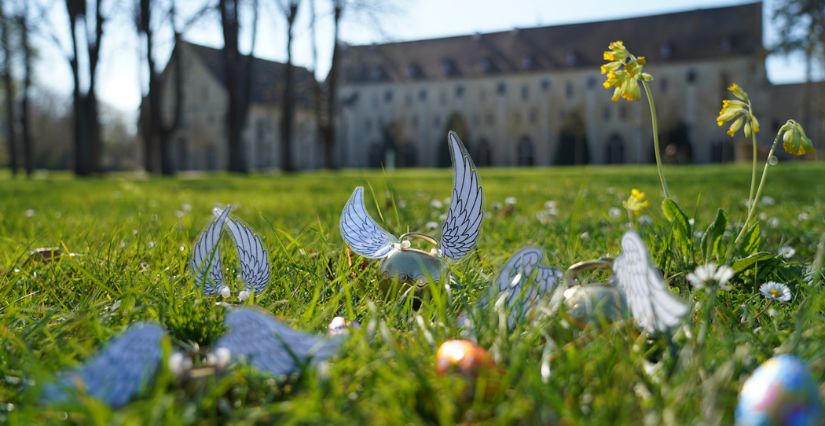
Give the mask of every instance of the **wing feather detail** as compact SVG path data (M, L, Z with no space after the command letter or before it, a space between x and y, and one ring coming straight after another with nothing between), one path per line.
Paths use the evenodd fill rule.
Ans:
M363 188L359 186L355 188L344 208L339 223L339 227L342 237L350 248L361 256L374 259L383 258L393 249L393 245L398 242L397 238L379 226L368 213L364 205Z
M163 353L161 341L167 333L156 323L138 323L133 325L119 336L111 340L106 347L80 367L60 375L56 382L45 385L42 391L41 400L50 403L61 403L69 401L73 393L82 388L84 393L94 397L113 407L119 407L125 405L143 389L155 375Z
M614 279L617 285L625 294L628 305L633 316L640 327L651 333L658 331L664 331L679 324L680 320L688 311L688 306L670 293L665 286L663 279L653 264L641 238L634 231L628 231L621 239L622 253L615 260L613 264Z
M448 133L448 142L454 167L454 184L449 211L442 228L442 235L439 245L442 255L454 260L458 260L467 254L474 247L479 234L483 215L483 191L475 167L469 154L458 136L453 130Z
M241 276L245 284L247 290L254 289L257 295L262 293L269 283L271 274L268 255L260 238L248 227L239 221L227 217L226 225L235 243L242 268Z
M218 245L223 228L230 212L230 208L225 208L210 224L201 235L194 248L191 263L197 285L201 287L206 295L217 295L224 283L222 268L220 258L220 251Z
M492 297L505 297L504 302L509 313L509 325L513 327L521 315L525 314L543 297L552 293L555 289L563 276L563 271L552 267L540 266L545 253L542 249L535 247L525 247L520 250L507 261L495 280L495 287L480 301L480 305L485 306ZM521 301L521 306L516 305Z
M215 347L223 347L230 350L233 359L241 358L257 369L278 376L285 376L299 371L304 365L317 363L326 359L337 353L345 337L339 336L328 338L314 335L295 330L268 314L252 308L236 308L229 311L225 319L228 332L218 340Z

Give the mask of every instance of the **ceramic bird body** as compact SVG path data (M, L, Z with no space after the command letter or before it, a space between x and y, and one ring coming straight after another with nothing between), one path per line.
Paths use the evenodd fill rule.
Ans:
M339 229L344 240L351 250L365 258L379 260L381 274L388 279L421 286L431 281L444 282L447 276L446 260L456 261L467 255L474 247L480 230L483 214L483 191L472 159L456 133L451 131L448 135L448 142L454 169L454 183L450 206L439 240L425 234L413 232L397 237L382 228L368 213L364 204L363 187L357 187L344 207L339 223ZM434 247L429 252L411 247L410 241L414 239L421 239Z

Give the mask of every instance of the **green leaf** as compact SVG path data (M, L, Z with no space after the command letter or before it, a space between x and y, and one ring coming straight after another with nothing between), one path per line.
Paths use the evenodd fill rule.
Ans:
M689 219L676 202L671 199L665 199L662 203L662 210L665 216L672 226L675 242L684 259L690 258L690 251L692 234Z
M708 227L701 239L701 248L703 252L703 256L706 262L713 256L715 256L717 260L724 257L724 245L721 244L723 235L729 223L729 219L727 214L721 207L717 212L716 218L714 220Z
M757 252L761 243L761 236L759 222L755 223L748 229L741 242L739 248L740 253L746 256L751 255Z
M737 274L749 268L754 265L758 262L762 262L774 259L776 257L773 253L765 252L757 252L746 257L738 260L733 263L732 268Z

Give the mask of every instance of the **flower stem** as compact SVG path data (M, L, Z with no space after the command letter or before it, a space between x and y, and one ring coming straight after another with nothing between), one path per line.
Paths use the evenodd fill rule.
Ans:
M751 137L752 135L752 145L753 149L752 160L752 173L750 190L749 195L749 207L753 202L754 192L756 187L757 165L757 159L758 149L756 134L752 129Z
M665 198L671 198L668 189L663 171L662 162L660 152L659 138L657 118L655 106L649 87L645 81L640 80L646 94L651 114L652 128L654 143L654 152L657 165L657 169Z
M698 335L697 341L701 348L704 345L710 325L713 320L713 316L714 308L715 303L717 294L717 286L713 285L708 287L709 295L707 300L707 304L705 308L705 317Z
M759 185L749 207L748 213L744 224L738 235L734 241L734 244L738 244L743 237L752 219L763 191L768 169L770 166L770 161L779 140L779 135L778 133L773 142L765 163Z

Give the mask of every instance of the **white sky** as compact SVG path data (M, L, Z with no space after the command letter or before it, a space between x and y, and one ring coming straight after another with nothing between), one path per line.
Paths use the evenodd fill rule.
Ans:
M515 28L600 20L747 3L742 1L696 0L578 0L574 2L557 0L382 0L393 4L395 10L383 16L380 28L374 28L370 20L352 14L346 15L340 39L354 44L427 38L505 30ZM116 16L109 21L103 45L98 77L98 94L101 100L134 117L145 85L145 66L141 60L140 46L130 15L131 1L109 0L109 6ZM71 89L71 74L63 53L56 48L52 38L40 37L36 41L41 56L35 68L37 82L54 89L57 93L69 96ZM280 0L259 0L264 11L259 19L256 55L264 58L283 61L285 57L285 24L275 4ZM329 0L316 0L318 11L319 78L323 77L329 66L332 38ZM304 0L299 14L293 53L296 64L308 66L311 62L308 0ZM185 32L186 40L218 47L223 45L217 13L213 13ZM800 58L772 58L768 60L769 79L776 83L803 80L803 68ZM66 12L62 1L52 0L49 20L57 38L64 40L64 49L69 47ZM773 41L773 33L769 19L775 0L767 0L763 12L766 43ZM164 65L171 47L171 35L166 32L159 34L162 43L157 62ZM248 50L250 35L248 26L241 30L241 46L243 53ZM201 1L180 0L183 15ZM242 10L242 21L251 20L250 12Z

